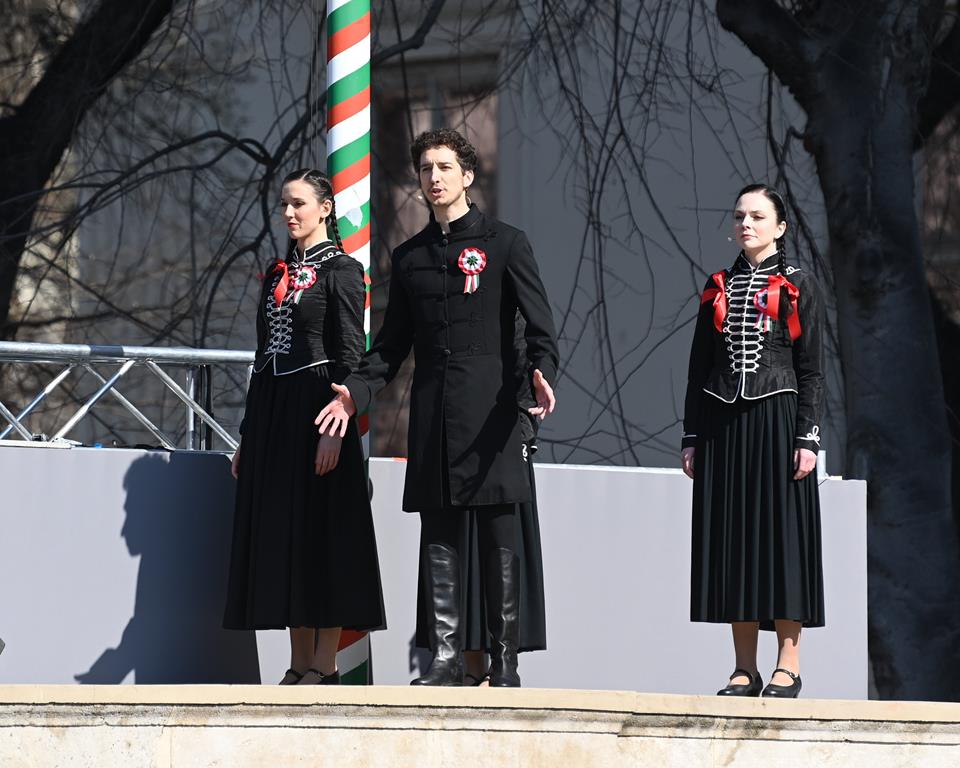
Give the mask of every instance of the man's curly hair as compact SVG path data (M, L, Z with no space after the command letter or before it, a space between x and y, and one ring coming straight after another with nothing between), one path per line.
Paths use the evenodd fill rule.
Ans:
M478 163L476 148L471 144L457 131L447 128L441 128L424 132L418 135L410 145L410 153L415 173L419 174L421 156L426 150L442 146L447 147L456 153L460 166L464 172L475 171Z

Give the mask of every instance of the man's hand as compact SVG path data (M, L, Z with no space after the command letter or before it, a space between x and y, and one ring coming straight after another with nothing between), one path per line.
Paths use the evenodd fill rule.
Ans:
M538 417L541 421L554 411L556 404L556 399L552 388L547 381L540 370L536 369L533 373L532 382L536 399L538 406L527 409L530 414Z
M342 443L341 437L332 437L328 435L321 435L316 452L315 467L315 471L317 475L322 476L333 470L337 466Z
M694 475L695 447L687 447L682 450L681 455L681 462L683 471L689 478L693 479Z
M238 446L233 456L231 463L231 473L234 479L238 479L239 473L239 467L240 453L241 445L238 444Z
M794 458L794 466L795 470L794 479L799 480L806 476L816 467L817 461L817 454L805 448L795 449Z
M347 387L331 382L331 388L338 394L319 413L315 420L315 424L319 426L319 433L341 438L345 436L350 418L358 411Z

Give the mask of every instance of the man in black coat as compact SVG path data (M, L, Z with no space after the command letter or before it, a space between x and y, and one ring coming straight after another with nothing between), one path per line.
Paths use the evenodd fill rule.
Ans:
M352 415L367 408L375 394L393 379L412 346L415 358L403 509L421 513L433 656L430 671L413 684L460 685L463 674L461 655L461 583L457 534L468 511L477 515L486 600L493 686L520 686L517 670L518 604L518 561L511 542L516 541L517 504L531 500L531 490L523 453L517 407L514 343L517 310L525 320L526 354L537 404L529 412L542 419L553 411L558 355L552 315L529 242L523 232L484 215L466 196L477 165L476 150L457 132L445 129L420 134L411 147L411 157L432 214L429 226L393 251L390 292L383 327L355 373L334 388L339 395L316 417L322 433L341 434Z

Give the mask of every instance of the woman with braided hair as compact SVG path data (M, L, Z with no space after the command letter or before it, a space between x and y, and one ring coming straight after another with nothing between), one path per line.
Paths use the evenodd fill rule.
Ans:
M385 626L376 544L359 435L354 419L342 438L316 434L314 419L333 394L330 384L342 382L355 368L366 346L363 322L365 295L363 268L344 252L338 229L331 181L320 171L301 168L283 181L281 212L291 238L286 258L275 262L265 275L257 309L257 351L241 429L241 444L233 457L232 470L238 482L229 581L224 627L236 629L290 628L291 664L280 684L338 684L336 655L342 627L368 631Z
M736 661L734 673L719 695L795 698L800 692L799 644L801 628L824 625L820 514L815 467L819 445L823 384L822 364L823 298L814 275L786 261L783 245L787 225L785 202L775 190L764 184L751 184L738 193L734 213L734 236L742 250L731 268L711 275L703 293L691 352L682 444L682 467L693 480L691 620L732 624ZM758 629L776 630L779 647L778 664L767 686L763 687L756 660Z

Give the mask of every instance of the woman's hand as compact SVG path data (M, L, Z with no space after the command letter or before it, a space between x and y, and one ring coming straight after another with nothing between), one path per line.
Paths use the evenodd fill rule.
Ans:
M694 471L695 447L687 447L682 450L681 455L681 460L683 472L690 478L693 479L694 475Z
M238 444L237 448L232 458L231 465L231 473L234 479L238 479L239 475L239 462L240 456L241 444Z
M338 437L333 437L325 434L321 436L317 447L315 465L315 471L318 476L324 475L330 472L337 466L342 443L342 438Z
M794 458L794 466L795 470L794 479L799 480L807 476L816 467L817 461L817 454L805 448L795 449Z

